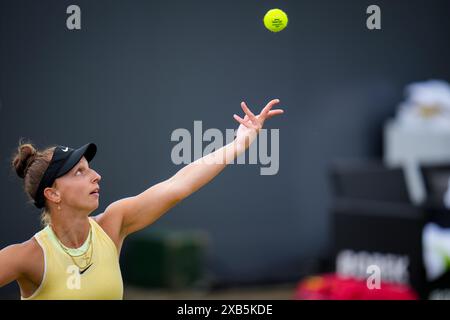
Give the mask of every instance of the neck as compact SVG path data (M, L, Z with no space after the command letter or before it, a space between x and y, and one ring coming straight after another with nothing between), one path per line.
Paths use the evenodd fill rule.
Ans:
M87 214L83 214L65 211L59 211L51 215L51 222L50 226L58 238L60 242L69 248L79 248L85 242L89 235L90 225Z

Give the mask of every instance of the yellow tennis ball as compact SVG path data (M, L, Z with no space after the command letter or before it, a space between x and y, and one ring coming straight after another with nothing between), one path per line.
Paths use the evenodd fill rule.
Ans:
M265 27L269 30L273 32L278 32L282 30L287 26L288 22L288 18L285 12L279 9L270 9L265 15L263 20Z

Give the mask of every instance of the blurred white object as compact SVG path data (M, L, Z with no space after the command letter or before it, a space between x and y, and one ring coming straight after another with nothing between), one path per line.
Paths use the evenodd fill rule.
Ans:
M442 228L433 223L429 223L424 227L422 236L423 254L424 263L426 271L427 279L431 281L435 280L448 271L450 259L450 229Z
M448 185L446 192L445 192L443 201L444 205L447 209L450 209L450 180L449 178Z
M416 204L422 203L425 198L425 191L422 177L418 166L426 164L435 164L450 163L450 131L440 131L422 128L414 130L411 128L399 125L396 121L388 121L384 128L384 160L386 165L390 167L403 167L410 197L412 202Z
M396 118L387 122L384 129L384 158L386 165L393 167L402 166L405 171L405 176L411 200L418 205L425 199L425 191L419 169L420 164L433 164L450 162L450 86L447 82L436 80L431 80L425 82L410 84L406 89L406 101L400 104Z
M436 80L432 80L419 83L414 83L406 87L405 91L407 100L400 104L396 119L400 125L407 126L418 129L420 127L438 131L443 130L450 131L450 84L444 81Z

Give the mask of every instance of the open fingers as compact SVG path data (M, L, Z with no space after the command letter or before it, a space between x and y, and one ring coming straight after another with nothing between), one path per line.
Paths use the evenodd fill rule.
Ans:
M256 117L247 106L245 102L241 102L241 106L246 115L248 115L248 116L253 123L256 124L258 123L258 121Z
M233 116L236 121L248 128L249 128L249 126L248 121L247 121L243 119L239 116L235 114Z
M275 109L277 110L270 110L267 115L266 118L267 119L269 119L273 117L274 116L279 115L284 113L284 110L280 109Z
M280 100L278 99L274 99L267 103L267 104L263 109L261 112L261 115L265 117L266 116L268 115L272 107L280 102Z

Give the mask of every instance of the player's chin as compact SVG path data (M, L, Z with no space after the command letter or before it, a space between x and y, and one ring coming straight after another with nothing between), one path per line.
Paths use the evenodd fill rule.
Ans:
M99 196L96 196L90 195L87 200L86 200L84 204L87 209L94 210L98 208L99 204Z
M91 212L96 210L99 206L99 202L97 201L98 202L90 203L87 209Z

